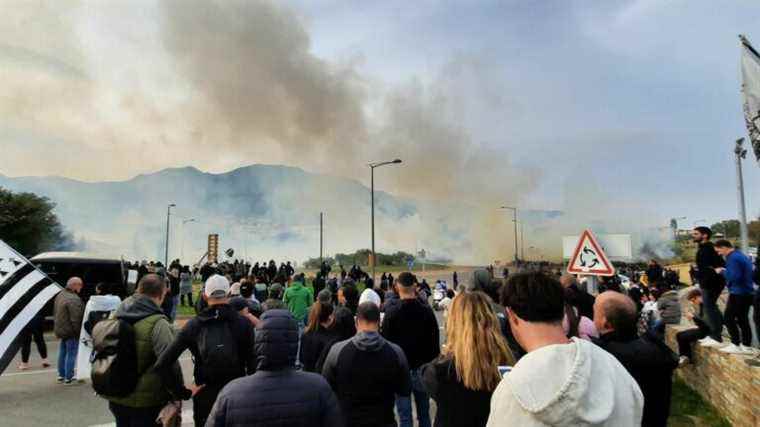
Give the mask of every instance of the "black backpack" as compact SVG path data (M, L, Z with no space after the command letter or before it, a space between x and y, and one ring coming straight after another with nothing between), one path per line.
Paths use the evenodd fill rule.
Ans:
M221 320L206 322L202 327L198 336L198 346L200 361L195 361L196 365L200 366L200 373L204 382L208 384L220 384L241 376L241 366L237 343L232 333L229 322Z
M97 322L92 329L93 345L93 352L90 359L92 364L91 379L93 388L97 394L105 396L122 397L129 395L135 389L139 376L137 372L137 358L135 340L135 331L132 325L124 320L114 319L105 319Z
M110 315L112 311L91 311L88 316L84 323L84 329L88 334L92 336L93 330L95 325L102 321L107 319Z

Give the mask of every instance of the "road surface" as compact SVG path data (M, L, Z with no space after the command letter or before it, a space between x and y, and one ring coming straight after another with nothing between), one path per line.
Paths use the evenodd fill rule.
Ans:
M0 378L0 424L4 427L28 427L32 426L51 427L106 427L115 426L113 417L108 409L107 401L94 395L93 391L89 383L66 386L56 383L57 372L56 367L58 352L58 342L53 339L51 334L46 335L49 360L53 366L46 369L40 368L40 360L34 343L32 347L31 363L34 369L27 371L19 371L17 367L20 361L20 354L15 358ZM186 384L192 383L192 363L188 352L180 358ZM183 402L183 426L192 426L192 402ZM443 343L443 323L440 313L437 314ZM436 406L431 402L433 415Z

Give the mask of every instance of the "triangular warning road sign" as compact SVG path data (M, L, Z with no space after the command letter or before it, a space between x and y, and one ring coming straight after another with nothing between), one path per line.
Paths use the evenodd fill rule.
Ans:
M567 272L574 274L605 276L611 276L615 274L615 270L601 246L596 239L591 230L585 230L581 235L568 266Z

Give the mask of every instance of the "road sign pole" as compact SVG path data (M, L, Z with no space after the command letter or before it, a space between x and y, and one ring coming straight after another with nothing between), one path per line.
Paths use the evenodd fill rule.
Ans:
M586 276L587 280L586 282L587 290L588 293L595 296L598 295L598 280L596 276Z

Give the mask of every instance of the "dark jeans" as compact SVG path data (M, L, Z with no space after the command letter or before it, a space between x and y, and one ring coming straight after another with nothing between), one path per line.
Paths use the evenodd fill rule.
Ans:
M709 336L718 342L722 342L723 317L718 307L717 302L718 299L723 290L724 286L721 286L719 289L703 287L702 289L703 295L703 311L707 322L710 328L710 332Z
M691 360L693 356L692 353L692 344L698 340L705 338L710 333L710 328L704 323L695 318L695 321L697 328L685 330L677 333L676 338L679 350L679 355L688 357Z
M185 295L180 295L180 301L182 306L185 306L185 297L187 297L187 306L192 307L193 307L192 293L189 293Z
M31 350L31 344L33 338L41 358L46 360L47 356L47 348L44 340L42 327L41 327L28 330L23 333L21 353L23 363L28 363L30 358Z
M419 427L431 427L430 412L430 398L421 380L421 368L410 370L412 390L412 396L396 396L396 407L400 423L400 427L411 427L415 424L413 423L412 400L413 395L414 401L417 411L417 416Z
M220 391L226 384L220 385L207 385L200 390L193 398L193 417L196 426L204 426Z
M756 292L754 299L753 313L753 317L755 325L755 330L758 337L758 342L760 342L760 288Z
M124 406L109 402L109 408L115 418L116 427L147 427L159 425L156 422L158 415L162 408L162 406L145 408L133 408Z
M752 333L749 320L749 311L753 302L754 296L750 294L746 295L730 294L728 300L724 314L726 326L728 330L733 344L737 345L741 344L745 346L750 346L752 342ZM739 330L741 328L741 335Z

